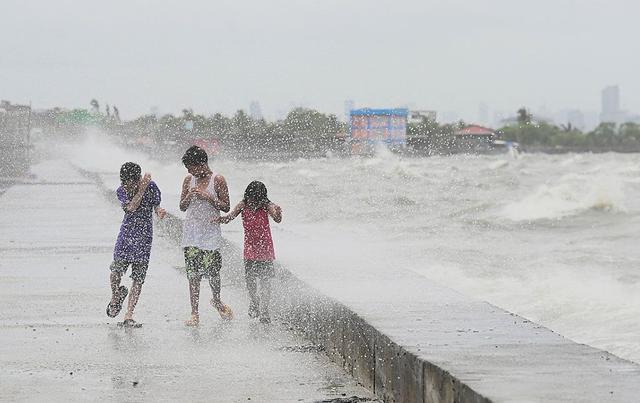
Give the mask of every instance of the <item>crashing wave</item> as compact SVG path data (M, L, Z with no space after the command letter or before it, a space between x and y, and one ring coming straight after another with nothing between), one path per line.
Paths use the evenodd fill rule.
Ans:
M556 185L541 185L531 194L518 201L509 204L504 207L501 215L513 221L529 221L545 219L557 219L590 211L610 212L616 210L623 210L623 184L616 178L602 176L594 178L589 176L565 175Z

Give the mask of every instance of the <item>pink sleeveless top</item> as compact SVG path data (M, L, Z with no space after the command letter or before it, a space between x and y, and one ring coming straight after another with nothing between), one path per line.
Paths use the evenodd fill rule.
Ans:
M248 260L265 261L271 261L275 260L275 256L272 238L270 229L268 212L262 208L255 211L248 207L244 207L241 213L244 231L244 259Z

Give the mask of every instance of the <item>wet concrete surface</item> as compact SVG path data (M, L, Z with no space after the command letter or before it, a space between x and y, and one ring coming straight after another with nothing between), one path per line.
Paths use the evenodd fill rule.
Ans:
M138 329L123 329L104 313L110 294L108 279L113 247L122 216L118 208L107 201L95 185L64 161L49 161L33 167L38 180L31 184L15 184L0 196L0 363L0 401L85 401L89 400L128 401L260 401L338 401L357 396L353 401L371 400L374 396L331 362L318 347L291 331L288 324L275 321L269 326L248 319L246 294L242 286L225 277L227 266L223 268L223 298L235 311L236 319L224 323L208 304L210 293L203 281L201 299L201 324L198 329L183 326L190 313L187 282L180 269L183 265L181 251L173 241L155 236L149 271L136 312L136 319L144 325ZM124 285L131 285L127 276Z
M288 287L297 291L282 295L282 312L292 316L292 320L317 344L325 346L325 351L365 385L388 402L640 402L640 365L587 345L576 343L536 323L492 305L463 295L401 268L374 272L369 268L354 266L345 267L327 255L322 260L311 251L304 260L280 248L281 260L292 273ZM285 248L301 248L306 239L298 242L289 238ZM322 262L327 268L321 272L314 262ZM226 232L237 243L238 234Z

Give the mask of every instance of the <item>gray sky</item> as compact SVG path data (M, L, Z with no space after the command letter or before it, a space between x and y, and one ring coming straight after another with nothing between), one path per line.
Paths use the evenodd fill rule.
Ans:
M478 103L485 102L491 110L513 110L521 105L553 109L574 108L600 110L600 90L607 85L620 84L623 108L640 113L639 2L618 0L498 0L400 1L386 2L354 0L162 1L109 1L3 0L0 9L0 98L21 102L32 101L35 107L87 107L91 98L118 106L125 118L148 112L155 105L163 114L191 107L199 113L231 113L240 108L248 109L250 101L257 100L268 118L299 104L342 115L344 99L353 99L357 106L386 107L408 105L418 108L455 111L470 121L477 117Z

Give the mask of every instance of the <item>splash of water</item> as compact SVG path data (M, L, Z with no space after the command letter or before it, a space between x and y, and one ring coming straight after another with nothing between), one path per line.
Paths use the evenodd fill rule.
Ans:
M610 350L627 358L640 360L640 344L637 340L640 305L624 303L626 296L640 295L640 278L635 273L640 257L637 247L637 224L640 220L640 187L635 184L640 158L636 155L585 155L561 166L567 157L527 154L505 165L503 156L463 156L408 159L383 150L370 158L312 159L282 162L213 161L213 169L225 175L229 184L232 203L240 199L244 188L250 180L259 179L268 185L270 198L283 206L285 222L272 228L279 260L286 265L321 275L329 270L366 269L369 273L412 270L471 296L486 300L535 320L579 341ZM123 161L134 160L150 171L163 191L163 204L171 211L177 212L177 197L185 170L178 162L165 163L109 145L89 142L77 147L73 152L92 156L76 163L89 165L103 172L110 171L116 180L118 167ZM225 227L225 236L241 243L242 231L236 226ZM521 225L522 221L558 219L551 225ZM362 284L343 284L355 299ZM560 165L565 175L556 176Z
M502 215L507 218L514 221L528 221L546 219L555 219L580 214L592 210L603 211L624 210L623 191L623 184L617 177L607 176L596 176L571 174L563 176L554 184L544 184L540 186L532 193L528 195L521 200L510 203L503 208Z

